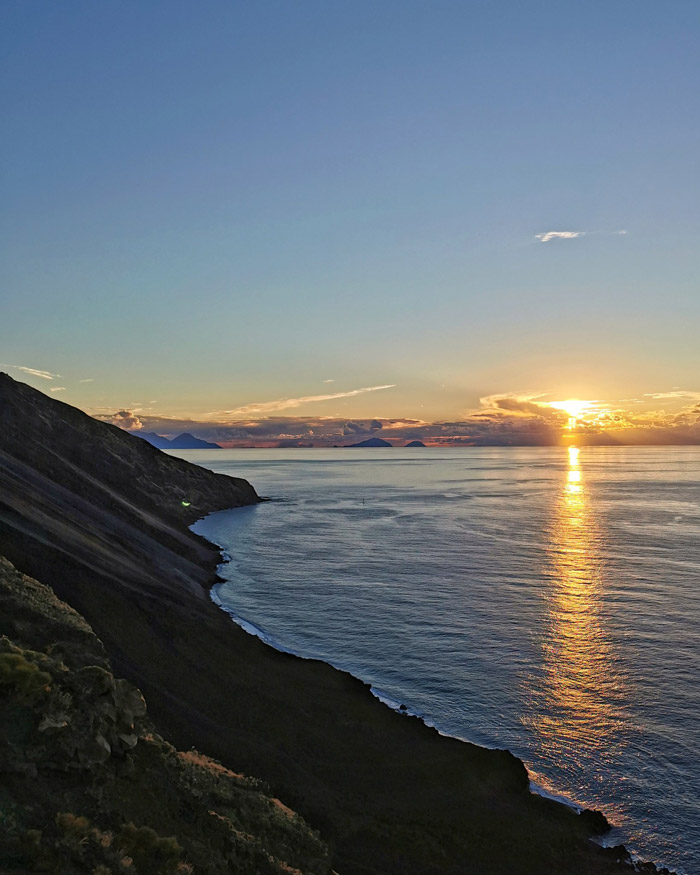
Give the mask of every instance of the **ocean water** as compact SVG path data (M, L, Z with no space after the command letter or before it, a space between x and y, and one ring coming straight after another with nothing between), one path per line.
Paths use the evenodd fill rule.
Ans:
M213 514L193 527L230 555L216 597L239 621L277 646L307 656L323 659L364 679L386 701L404 705L446 733L488 746L505 747L523 759L539 787L584 806L602 809L617 828L608 841L623 841L632 852L689 875L700 872L700 447L675 448L525 448L188 451L177 454L217 471L243 476L271 501L258 506Z

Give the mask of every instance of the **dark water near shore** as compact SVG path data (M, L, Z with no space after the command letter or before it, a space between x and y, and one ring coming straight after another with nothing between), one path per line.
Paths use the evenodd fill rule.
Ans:
M444 732L490 746L507 747L523 759L538 783L585 806L601 808L618 827L612 838L639 854L690 875L700 870L700 448L621 448L545 449L490 448L458 450L353 450L191 451L178 454L215 470L245 477L275 502L212 515L195 529L223 546L232 557L218 594L225 606L277 645L304 655L321 658L366 680L385 698L404 704Z

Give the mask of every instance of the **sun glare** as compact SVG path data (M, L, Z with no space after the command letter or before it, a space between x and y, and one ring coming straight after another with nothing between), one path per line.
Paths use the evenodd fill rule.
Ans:
M549 402L549 406L567 413L569 417L566 428L573 431L578 421L585 418L585 414L595 408L595 402L575 399L570 399L562 401Z

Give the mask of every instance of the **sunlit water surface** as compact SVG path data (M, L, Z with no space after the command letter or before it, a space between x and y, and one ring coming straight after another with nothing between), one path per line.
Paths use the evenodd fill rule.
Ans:
M190 451L179 455L218 471L245 477L273 501L255 507L216 513L194 528L224 548L231 557L217 594L227 609L279 647L333 663L369 682L385 699L404 704L444 732L490 746L506 747L522 758L539 784L585 806L601 808L618 827L611 840L624 841L632 851L689 875L700 870L700 448L546 448Z

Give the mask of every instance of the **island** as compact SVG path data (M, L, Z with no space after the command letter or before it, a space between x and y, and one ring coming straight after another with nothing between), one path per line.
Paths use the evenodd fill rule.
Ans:
M389 442L383 439L376 437L370 438L360 442L347 445L347 448L377 448L392 447L393 445Z
M130 433L146 441L159 449L221 449L219 444L207 441L196 437L189 433L183 433L172 439L163 436L152 432L134 431Z

